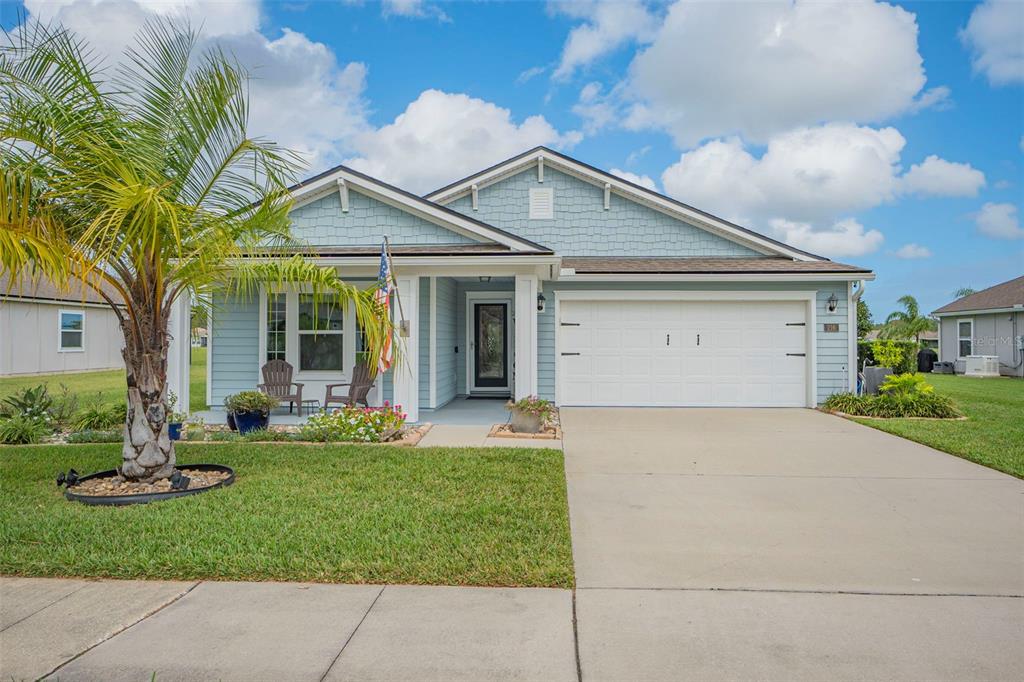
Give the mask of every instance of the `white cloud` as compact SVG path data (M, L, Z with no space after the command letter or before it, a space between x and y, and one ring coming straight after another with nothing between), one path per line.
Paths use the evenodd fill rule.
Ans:
M345 162L353 168L415 192L425 192L538 145L569 148L580 140L579 132L560 133L541 116L532 116L517 124L508 109L465 95L427 89L390 124L356 136L353 143L358 155Z
M992 85L1003 85L1024 82L1024 3L1014 0L997 2L989 0L974 9L966 27L961 30L960 39L972 52L972 67L976 73L983 73Z
M451 18L439 7L428 3L423 0L382 0L382 12L384 16L398 16L406 18L432 18L442 22L449 22Z
M776 218L799 222L826 222L842 214L875 206L892 198L898 186L896 174L901 151L905 143L903 136L893 128L876 129L848 124L831 124L812 128L803 128L772 137L763 155L756 159L737 138L711 141L692 151L682 154L679 161L663 171L662 181L667 193L686 202L740 222L757 223Z
M907 243L892 253L898 258L910 260L917 259L923 259L930 258L933 254L930 249L921 245L914 243Z
M634 0L622 0L611 2L599 0L552 3L551 9L585 21L571 30L563 48L560 62L553 75L556 80L566 80L578 69L584 67L600 57L630 42L647 42L653 37L656 26L656 19L641 2Z
M516 84L523 84L542 74L547 70L547 66L535 66L527 69L521 72L516 79Z
M620 118L621 112L617 102L618 94L614 91L609 94L603 93L603 85L598 82L591 82L582 87L577 102L571 110L584 120L584 129L588 134L592 134L617 122Z
M913 165L901 179L901 190L906 193L927 194L946 196L976 196L980 188L985 185L985 175L968 164L947 161L931 154L922 163Z
M882 233L875 229L867 230L856 220L848 218L837 222L826 230L816 230L810 224L780 220L771 220L771 226L777 238L793 246L813 253L836 258L863 256L878 251L884 240Z
M634 58L618 106L628 108L627 128L663 128L671 133L680 147L690 147L707 138L734 134L761 143L780 132L827 121L874 122L946 101L949 89L939 87L922 93L926 79L917 44L917 25L913 14L890 4L866 2L830 3L777 1L753 3L677 3L672 6L651 44Z
M992 238L1009 240L1024 239L1024 229L1020 224L1017 207L1009 203L998 203L986 202L974 217L977 228L980 233Z
M116 60L146 20L154 16L168 16L189 21L194 27L202 29L201 46L217 45L232 53L252 75L250 94L250 132L300 152L312 168L319 168L340 160L349 139L367 128L363 95L366 67L359 63L339 64L332 49L288 28L276 39L267 38L259 30L260 3L256 0L181 0L177 2L162 0L30 0L26 5L31 19L59 22L85 39L101 55Z
M641 175L615 168L613 168L608 172L627 181L654 191L658 191L656 182L650 177L646 175Z

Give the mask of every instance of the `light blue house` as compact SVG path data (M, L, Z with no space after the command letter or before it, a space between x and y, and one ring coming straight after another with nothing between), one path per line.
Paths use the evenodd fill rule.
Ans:
M294 186L294 231L324 265L336 267L346 280L375 283L382 237L389 236L408 334L402 338L405 361L400 368L379 378L371 398L401 403L415 422L460 396L542 396L564 406L815 406L832 393L850 390L855 380L855 301L871 271L806 253L545 148L536 148L420 198L342 166ZM351 310L337 314L326 332L304 328L311 299L300 290L262 292L256 299L220 299L209 325L207 404L218 407L226 395L259 384L262 364L279 357L292 364L307 398L323 400L325 384L344 382L351 373L360 342Z

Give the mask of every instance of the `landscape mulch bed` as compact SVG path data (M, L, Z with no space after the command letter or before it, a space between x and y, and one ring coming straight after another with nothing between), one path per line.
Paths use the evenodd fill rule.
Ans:
M540 433L525 433L513 431L509 423L493 425L487 437L502 438L515 438L534 439L557 440L562 438L560 427L556 425L551 425L544 427Z

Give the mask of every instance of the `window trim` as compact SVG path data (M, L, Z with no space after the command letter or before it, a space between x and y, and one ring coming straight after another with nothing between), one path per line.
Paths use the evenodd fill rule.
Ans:
M325 329L315 330L303 330L298 323L298 315L301 304L301 297L310 296L312 292L297 292L295 297L296 307L296 352L297 362L293 365L297 373L307 376L340 372L344 374L347 363L348 355L347 351L350 344L346 338L346 332L350 323L349 306L345 306L342 311L342 329L338 330ZM302 370L301 365L301 345L303 336L318 336L321 335L342 335L342 355L341 362L342 366L340 370ZM286 334L286 349L289 338Z
M86 313L84 309L72 309L60 308L57 315L58 319L57 338L57 349L59 353L74 353L85 352ZM64 314L77 315L81 316L81 330L65 330L63 327L63 318ZM78 347L65 347L63 344L63 331L73 332L78 331L81 336L81 345Z
M346 334L343 343L343 367L341 371L327 370L301 370L299 359L298 298L301 293L312 293L312 287L307 285L297 286L264 286L260 287L259 300L259 351L256 375L257 383L262 383L262 367L267 363L267 341L268 293L282 293L286 295L285 312L286 324L285 359L294 369L294 381L306 381L342 382L349 379L355 363L355 334ZM356 322L354 305L350 303L345 307L342 333L355 328ZM322 330L316 333L329 333Z
M974 333L975 327L974 322L974 318L959 318L956 320L957 340L957 360L964 360L967 356L960 354L960 344L965 340L969 340L971 344L971 353L968 355L974 355L974 347L975 343L974 338ZM971 327L969 337L961 336L960 325L965 322L969 323Z

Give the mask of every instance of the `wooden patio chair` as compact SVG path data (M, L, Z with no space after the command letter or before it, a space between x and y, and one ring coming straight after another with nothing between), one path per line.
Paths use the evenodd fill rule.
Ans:
M292 382L293 366L284 360L276 359L266 363L262 368L263 383L257 386L258 390L276 399L280 402L289 402L289 413L297 405L299 418L302 416L302 389L305 384Z
M368 407L367 395L373 384L369 368L365 363L358 362L353 369L352 381L348 383L330 384L326 386L326 393L324 403L325 411L331 403L353 406L360 403ZM347 395L334 394L334 389L345 387L349 387Z

